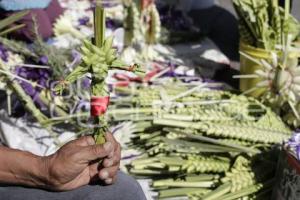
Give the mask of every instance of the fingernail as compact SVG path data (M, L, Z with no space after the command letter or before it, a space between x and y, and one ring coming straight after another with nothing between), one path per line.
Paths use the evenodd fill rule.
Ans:
M107 171L102 171L100 175L102 179L107 179L109 175Z
M110 151L112 148L112 143L111 142L107 142L104 144L104 148L106 151Z
M112 183L112 179L110 178L108 179L106 179L105 182L107 184L111 184Z

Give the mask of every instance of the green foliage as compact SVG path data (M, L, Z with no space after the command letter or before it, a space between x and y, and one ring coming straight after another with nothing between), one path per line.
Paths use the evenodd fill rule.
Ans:
M30 12L28 11L23 11L16 13L0 21L0 36L6 35L9 34L9 33L24 27L24 25L22 24L12 26L13 24L21 19Z
M30 47L25 43L21 41L17 41L12 39L7 39L0 36L0 43L4 45L5 47L13 52L23 56L28 60L33 61L39 64L41 56L47 56L48 64L52 71L52 77L55 79L61 79L63 74L66 67L66 63L71 57L70 53L70 49L58 48L52 45L47 44L41 37L38 32L38 26L35 18L33 18L34 26L32 31L35 39Z
M185 163L183 164L182 169L187 171L187 173L208 173L206 172L219 173L224 172L228 170L229 170L230 166L230 159L229 159L225 157L211 156L207 157L197 156L189 156Z
M280 8L277 0L233 0L234 5L236 10L239 17L239 25L241 40L247 44L257 47L269 50L275 50L275 45L279 44L284 45L286 41L285 40L288 34L292 36L293 40L295 40L300 31L300 25L298 21L289 13L289 8L285 9Z
M0 37L0 43L6 47L6 48L15 53L22 55L27 58L31 58L35 60L39 59L38 58L38 55L34 52L29 49L26 43L25 43L21 41L17 41L12 39L8 39L3 37Z
M145 33L145 39L147 44L156 44L159 39L161 35L161 25L159 13L156 6L153 4L149 6L148 11L146 8L146 12L148 12L150 18L150 22L149 27L145 30L147 30Z
M290 137L291 131L272 110L254 99L224 91L212 90L205 88L201 90L195 90L178 86L174 82L161 86L143 87L130 90L122 90L123 95L127 93L128 97L124 97L116 102L115 109L120 109L117 115L112 116L113 120L126 120L143 118L142 122L135 119L133 133L129 146L140 152L141 156L127 165L129 173L137 177L153 179L152 189L159 192L159 198L184 196L193 199L216 200L223 199L230 200L242 198L256 199L259 195L264 193L269 194L273 181L277 158L271 150L274 144L281 143ZM133 105L130 110L123 109L122 99L124 98L124 106ZM207 175L210 179L204 179ZM194 91L189 93L186 91Z
M140 30L141 23L140 22L140 14L137 7L136 2L132 1L127 4L125 4L126 13L126 17L124 22L125 36L125 42L124 40L125 46L130 46L134 43L138 41L138 36L141 35Z

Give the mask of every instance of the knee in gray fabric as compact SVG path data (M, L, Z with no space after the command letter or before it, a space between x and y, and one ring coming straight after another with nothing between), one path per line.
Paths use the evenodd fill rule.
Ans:
M107 186L103 186L95 188L91 191L85 196L84 200L137 200L146 200L146 198L139 184L136 180L129 176L121 172L118 173L117 181L113 185Z
M122 173L119 173L118 178L118 185L121 191L127 198L121 199L124 200L146 200L145 195L139 183L133 178L129 176Z

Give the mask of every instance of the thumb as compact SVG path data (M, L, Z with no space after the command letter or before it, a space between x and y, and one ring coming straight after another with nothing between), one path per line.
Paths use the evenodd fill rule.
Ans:
M84 147L82 149L80 154L83 159L90 162L95 160L107 157L111 152L113 150L113 146L111 142L107 142L103 145L92 145Z

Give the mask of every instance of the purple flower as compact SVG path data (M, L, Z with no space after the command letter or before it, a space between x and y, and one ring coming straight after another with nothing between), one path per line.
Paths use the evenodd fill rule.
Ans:
M287 145L289 149L290 150L295 154L298 160L300 160L300 133L295 133L290 139L287 143Z
M91 84L91 80L88 78L84 78L81 83L82 89L89 89Z
M44 65L47 65L49 61L47 56L43 55L45 56L41 56L39 60L40 63Z
M76 65L80 63L82 58L81 54L77 51L76 50L72 50L72 56L73 60L69 65L69 66L67 67L72 68Z
M80 52L76 51L77 50L72 50L72 57L75 62L76 60L76 63L79 63L80 62L82 57Z
M299 144L296 148L296 155L298 160L300 160L300 146Z
M83 17L78 20L79 24L83 26L88 24L89 20L90 21L89 17Z
M106 22L106 27L109 29L113 29L117 28L117 26L114 20L110 19L107 19Z
M117 3L104 2L106 3L102 3L102 5L105 9L106 8L112 7L117 5Z
M35 96L38 91L29 83L27 82L21 81L21 85L24 90L26 93L28 95L32 97Z
M294 147L298 145L300 146L300 133L296 133L291 137L293 138L290 138L289 142L288 140L288 145Z
M6 48L2 45L0 45L0 59L1 59L5 62L9 61L8 60L8 52Z
M27 67L16 67L15 71L16 75L17 75L29 81L37 83L42 86L46 88L49 88L49 79L51 74L49 70L50 69L25 68ZM30 96L36 105L42 109L45 109L45 106L39 97L42 88L38 87L34 87L31 83L25 81L19 80L21 85L24 90L26 94Z

